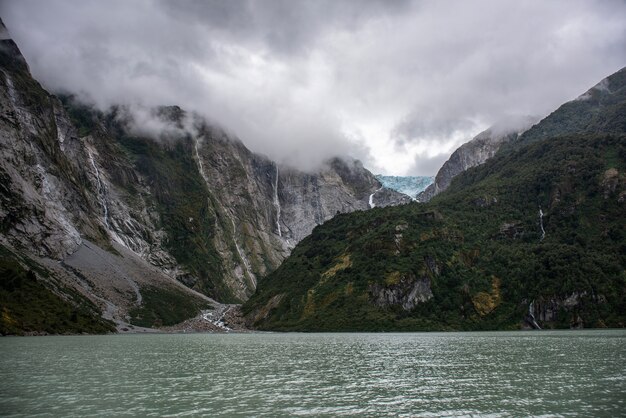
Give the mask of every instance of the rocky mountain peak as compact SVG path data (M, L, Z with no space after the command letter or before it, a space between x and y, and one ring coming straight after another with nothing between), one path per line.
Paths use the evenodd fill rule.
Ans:
M30 75L30 70L26 61L18 47L11 37L9 31L0 19L0 59L2 62L2 66L13 71L21 71Z
M472 140L460 146L443 165L435 177L434 183L429 186L422 192L418 194L417 200L421 202L426 202L448 188L453 178L464 171L472 167L482 164L488 159L494 156L503 144L517 139L520 134L528 129L536 122L538 118L527 116L523 117L510 118L502 121L475 136Z
M8 30L1 19L0 17L0 41L11 39L11 37L8 31Z

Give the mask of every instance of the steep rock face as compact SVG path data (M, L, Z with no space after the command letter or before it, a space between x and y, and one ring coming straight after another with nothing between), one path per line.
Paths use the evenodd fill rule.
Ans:
M531 328L540 328L540 324L545 324L552 325L556 323L573 328L584 328L584 322L579 312L584 309L585 305L602 305L607 303L606 297L602 295L589 294L585 291L580 292L573 292L568 295L553 295L549 297L542 297L532 301L529 305L526 321ZM595 325L602 325L602 321Z
M385 307L397 305L402 307L403 310L408 311L412 310L417 304L429 301L433 296L429 277L417 278L412 273L402 274L397 271L387 276L385 284L374 284L370 285L369 290L372 298L375 304L380 307Z
M179 281L195 290L225 301L244 301L253 292L259 279L275 269L295 245L318 225L339 213L369 209L368 197L381 188L381 184L359 162L332 159L315 174L280 166L263 156L252 153L238 140L177 107L167 107L151 110L151 117L164 127L162 132L140 133L129 109L115 108L103 113L76 102L70 97L58 98L47 93L31 76L27 65L14 42L6 38L0 41L0 214L1 229L0 244L24 253L64 261L88 242L93 246L116 253L123 248L158 269L163 275ZM408 201L407 196L391 191L380 190L386 196L379 204L396 204Z
M252 153L239 141L230 137L218 128L202 125L193 141L196 161L210 194L214 212L216 216L215 245L222 259L233 268L225 269L226 278L233 284L230 288L238 288L237 299L244 300L254 291L258 278L274 270L298 242L311 233L314 227L330 219L337 214L368 209L368 196L382 186L358 161L347 161L337 158L330 160L316 173L305 173L289 167L282 167L263 156ZM388 205L405 203L410 200L400 193L385 190L388 195L384 202Z
M0 216L2 220L2 238L35 254L52 256L60 258L75 251L82 241L79 228L94 236L102 235L97 224L87 215L92 209L82 193L90 186L89 178L75 163L74 156L83 152L75 136L71 135L71 124L63 118L62 107L58 101L44 92L32 78L22 57L13 41L9 39L0 41L0 156L0 175L2 179ZM67 207L73 207L75 211L69 212Z
M346 213L358 210L367 210L373 206L369 200L371 195L375 206L388 206L409 203L410 197L383 187L369 171L365 170L360 162L356 161L348 162L337 158L330 161L319 173L313 174L300 173L294 170L285 170L282 182L281 198L285 201L282 218L287 231L285 236L288 244L291 248L310 233L315 226L323 223L339 213Z
M517 121L513 124L514 128L509 127L505 128L495 126L479 134L470 141L459 147L443 165L436 175L434 182L430 185L422 192L417 195L417 200L421 202L426 202L448 188L451 182L454 177L472 167L482 164L488 159L494 156L503 144L515 140L518 136L532 125L534 119L528 118L521 121Z

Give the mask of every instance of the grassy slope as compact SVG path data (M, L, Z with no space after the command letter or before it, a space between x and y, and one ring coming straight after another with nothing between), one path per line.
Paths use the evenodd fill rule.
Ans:
M626 321L626 251L623 201L618 203L618 194L624 187L626 167L626 136L581 136L561 138L536 143L499 156L457 178L448 191L426 205L415 204L338 216L315 230L312 235L300 243L279 269L261 282L257 292L243 308L250 315L270 311L270 315L256 324L263 329L286 330L406 330L514 328L520 325L531 299L565 297L575 292L583 294L580 304L572 312L562 312L551 326L567 327L579 314L587 326L623 326ZM380 308L373 303L370 291L371 285L390 286L400 275L429 278L434 298L407 312L399 307ZM608 191L604 177L608 168L617 168L622 183L614 191ZM539 207L543 208L546 237L540 242ZM405 226L400 244L396 245L395 235ZM333 266L339 267L334 275L326 274ZM505 223L513 226L502 230Z

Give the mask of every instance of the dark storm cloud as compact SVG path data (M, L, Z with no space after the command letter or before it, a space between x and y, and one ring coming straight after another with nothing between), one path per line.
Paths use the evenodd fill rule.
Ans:
M369 19L380 14L395 14L407 9L410 3L405 0L392 1L382 0L363 0L356 3L352 0L327 0L305 1L281 0L265 1L251 0L235 1L211 0L213 1L197 0L178 2L159 0L160 5L165 8L172 17L187 22L192 22L205 26L210 26L213 30L226 33L229 38L237 41L268 47L273 53L282 54L306 53L317 37L322 36L329 31L339 28L343 30L354 30Z
M202 114L240 136L248 146L281 161L311 169L322 160L336 154L361 156L372 170L398 174L435 172L439 163L459 145L489 125L514 115L545 114L626 64L626 3L615 1L411 1L285 0L175 1L159 0L109 1L79 0L6 0L0 4L0 15L23 51L36 77L53 91L68 90L103 107L118 103L141 107L173 103Z

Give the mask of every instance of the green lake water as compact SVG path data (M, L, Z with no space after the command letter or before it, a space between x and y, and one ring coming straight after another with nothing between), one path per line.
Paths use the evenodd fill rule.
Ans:
M363 416L626 416L626 330L588 330L582 331L496 332L467 333L347 334L175 334L39 337L9 337L0 339L0 415L33 416L322 416L352 415Z

